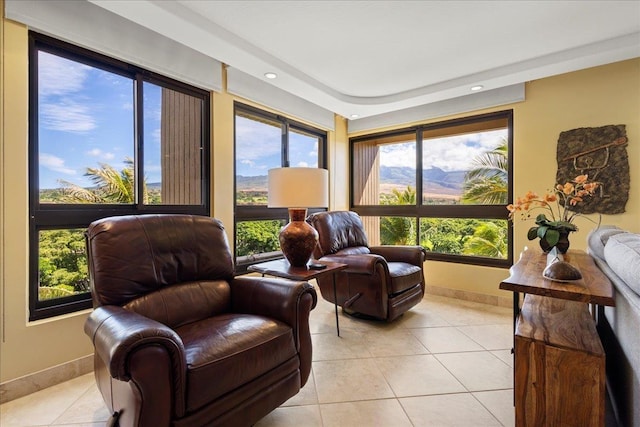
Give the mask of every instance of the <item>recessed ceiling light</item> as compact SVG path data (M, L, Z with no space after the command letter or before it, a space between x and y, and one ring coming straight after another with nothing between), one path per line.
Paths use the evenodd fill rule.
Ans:
M357 114L352 114L351 113L350 118L354 119L359 118L359 115Z
M477 85L472 87L471 86L471 91L478 91L483 89L485 87L482 85Z
M275 79L277 76L277 74L273 72L268 72L264 74L265 77L269 79Z

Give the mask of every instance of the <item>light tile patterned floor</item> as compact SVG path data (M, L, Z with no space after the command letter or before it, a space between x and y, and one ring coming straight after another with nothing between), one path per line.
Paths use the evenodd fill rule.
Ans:
M301 392L257 423L255 427L290 426L374 426L378 427L425 426L514 426L512 380L512 314L510 309L428 295L419 305L391 324L359 320L340 314L341 337L336 336L334 306L321 299L311 317L314 351L312 375ZM96 387L91 373L0 406L0 423L1 427L30 426L103 426L109 415Z

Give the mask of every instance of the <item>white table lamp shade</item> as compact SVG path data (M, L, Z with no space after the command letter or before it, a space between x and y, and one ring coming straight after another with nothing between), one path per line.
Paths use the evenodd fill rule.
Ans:
M268 207L275 208L311 208L328 207L328 170L320 168L292 167L286 168L277 168L268 170Z

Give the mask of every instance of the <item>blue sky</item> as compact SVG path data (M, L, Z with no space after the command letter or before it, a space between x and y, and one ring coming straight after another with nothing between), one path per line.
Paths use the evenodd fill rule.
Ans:
M106 163L122 170L125 157L134 158L134 138L133 83L131 79L81 64L43 52L39 52L39 183L41 189L60 187L60 179L82 186L90 186L90 182L84 175L87 167L98 168L100 163ZM160 182L160 88L145 82L145 174L148 182Z
M268 169L281 167L281 127L270 125L242 117L236 116L236 175L249 176L267 175ZM289 150L290 167L318 167L318 138L291 131L289 137Z

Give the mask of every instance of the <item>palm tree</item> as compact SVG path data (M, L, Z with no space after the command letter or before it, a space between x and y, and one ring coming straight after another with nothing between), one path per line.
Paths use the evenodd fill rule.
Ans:
M98 168L87 168L85 174L96 186L92 188L85 188L63 180L58 181L64 186L64 193L63 200L78 203L110 203L117 204L134 203L135 199L134 164L133 160L127 157L124 161L125 166L121 171L117 171L114 167L108 164L100 163ZM148 196L145 182L143 185L143 203L147 203Z
M380 235L382 244L397 245L411 245L416 244L415 219L403 217L382 217L380 224ZM384 203L386 204L397 205L416 205L416 190L408 185L404 192L397 189L392 189L392 197Z
M470 255L474 255L485 256L495 258L506 258L507 247L508 248L505 236L505 229L494 222L487 222L480 225L475 229L474 234L467 239L464 244L463 253Z
M503 138L498 146L494 149L484 153L473 160L476 167L466 173L463 188L462 202L469 204L506 204L508 195L507 191L508 171L508 148L506 139Z

